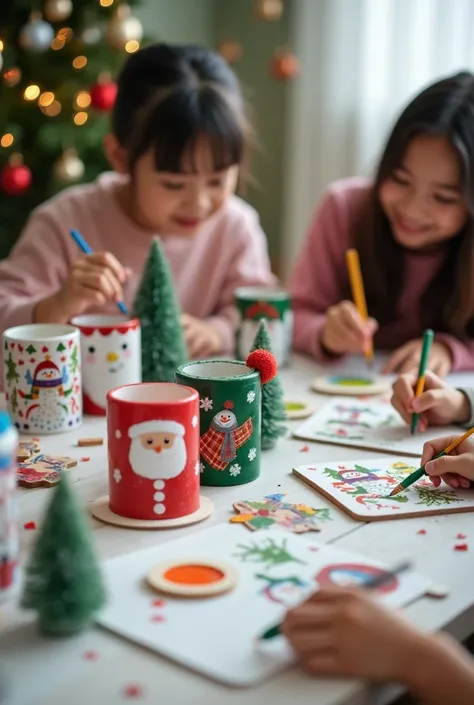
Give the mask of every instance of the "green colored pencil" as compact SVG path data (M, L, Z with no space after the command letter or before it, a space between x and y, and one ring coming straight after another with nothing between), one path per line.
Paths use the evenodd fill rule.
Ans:
M388 496L391 497L398 494L413 484L425 474L425 465L412 473L399 484L395 488ZM474 427L472 427L461 436L456 439L445 449L432 458L437 459L445 455L447 455L474 432Z
M423 393L425 384L425 375L430 351L433 340L434 334L431 329L427 329L423 335L422 351L421 354L417 383L415 391L415 398L418 398ZM413 413L411 423L411 434L414 435L416 430L419 419L419 413Z
M374 577L366 581L363 587L367 589L376 589L391 581L393 578L401 573L411 569L412 564L406 561L401 563L391 570L385 571ZM260 640L268 640L281 634L281 630L282 624L278 624L270 628L259 637Z

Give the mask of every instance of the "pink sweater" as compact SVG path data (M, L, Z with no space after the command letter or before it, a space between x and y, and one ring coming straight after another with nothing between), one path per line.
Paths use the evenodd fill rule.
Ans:
M308 354L325 363L330 359L321 347L320 336L326 317L327 308L341 301L348 283L345 253L352 244L349 238L351 224L361 211L368 197L371 184L364 179L354 178L336 182L330 186L315 215L305 242L291 275L289 287L293 299L294 313L294 348ZM419 338L423 332L420 319L420 298L444 261L444 254L439 252L422 254L406 251L404 264L405 272L404 287L399 297L397 320L380 327L374 338L375 347L382 350L392 350L413 339ZM474 370L474 341L462 342L450 335L435 332L435 338L449 346L453 356L453 370Z
M31 216L19 240L8 259L0 263L0 332L9 327L32 322L33 309L38 301L52 294L61 287L74 260L83 256L69 234L70 229L78 228L94 251L111 251L124 266L130 267L133 273L124 290L125 303L131 310L153 234L138 226L125 215L116 197L116 189L122 177L114 173L104 173L96 182L67 189L37 208ZM226 354L232 351L236 314L232 303L235 287L249 285L273 285L275 281L270 269L266 240L255 209L234 195L202 228L194 238L161 234L161 240L172 269L178 297L183 312L210 321L224 337ZM111 304L106 312L117 312L115 305Z

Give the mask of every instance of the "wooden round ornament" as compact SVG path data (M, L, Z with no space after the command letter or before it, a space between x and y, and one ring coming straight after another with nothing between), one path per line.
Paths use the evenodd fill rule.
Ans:
M151 587L160 592L179 597L212 597L232 590L238 582L238 574L234 567L222 561L212 561L193 558L162 562L156 566L147 574L147 580Z
M307 402L302 400L293 399L287 398L289 399L285 399L285 408L286 414L289 420L305 419L312 415L315 411L315 407L311 404Z
M361 396L378 395L387 392L390 383L381 377L375 377L359 375L340 374L327 377L319 377L314 379L311 384L312 389L316 392L324 394L348 396Z
M165 529L178 528L200 522L208 518L212 513L214 509L214 503L209 499L201 495L200 500L200 506L197 511L185 516L169 519L138 519L119 515L113 512L110 508L108 495L96 499L91 505L91 512L94 517L106 523L125 528L146 529Z

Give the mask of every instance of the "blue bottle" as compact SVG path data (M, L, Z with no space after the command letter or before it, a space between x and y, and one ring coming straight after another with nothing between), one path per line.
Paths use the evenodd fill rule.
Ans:
M0 410L0 603L12 593L18 582L19 554L19 532L16 499L16 459L18 440L18 434L7 412Z

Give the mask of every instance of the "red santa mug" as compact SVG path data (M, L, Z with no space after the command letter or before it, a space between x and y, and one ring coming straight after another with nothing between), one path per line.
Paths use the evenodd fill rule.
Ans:
M72 319L71 323L81 331L81 351L83 363L83 397L84 413L92 415L105 415L107 393L116 387L141 382L141 338L140 323L137 318L130 319L120 315L81 315Z
M197 511L200 505L199 420L199 395L193 388L170 383L144 383L119 387L109 392L107 398L108 451L109 463L109 507L113 513L124 517L147 520L172 519L187 516Z

